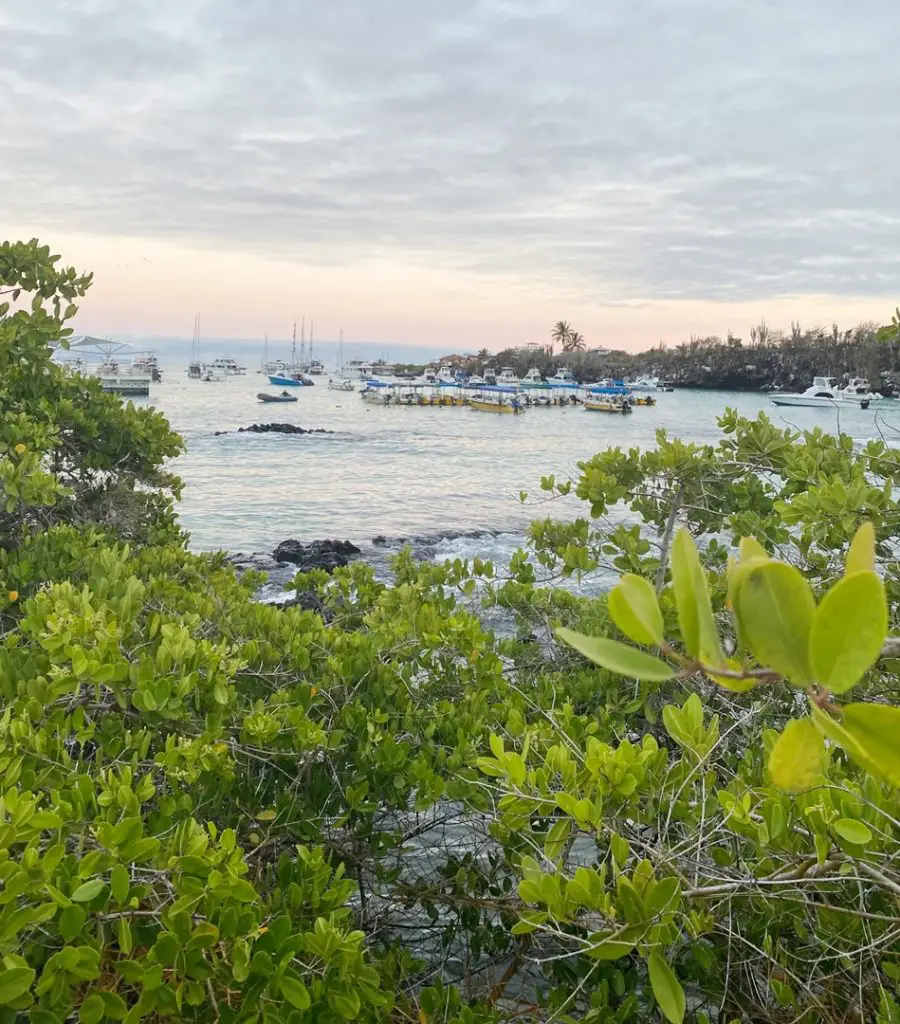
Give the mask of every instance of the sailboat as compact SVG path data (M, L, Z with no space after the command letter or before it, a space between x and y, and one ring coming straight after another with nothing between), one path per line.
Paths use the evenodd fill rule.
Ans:
M329 378L328 385L329 389L347 392L352 392L355 388L353 381L345 376L343 349L343 330L341 330L338 351L338 361L337 372L338 376Z
M201 362L199 353L200 343L200 314L196 313L194 318L191 348L191 355L187 370L187 374L190 379L201 379L203 372L203 367Z
M297 360L296 343L296 320L293 325L292 338L291 360L289 365L278 372L269 374L269 380L272 385L284 387L305 386L310 386L314 383L303 371ZM301 360L305 342L301 341Z

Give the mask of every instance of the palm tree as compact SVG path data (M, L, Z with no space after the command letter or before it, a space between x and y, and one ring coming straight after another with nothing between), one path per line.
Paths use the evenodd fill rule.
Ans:
M571 325L566 321L561 320L554 325L551 331L551 338L554 343L559 343L564 351L568 351L567 345L572 332Z
M485 362L489 360L490 356L490 352L486 348L482 348L477 354L476 358L480 362Z
M580 332L572 331L569 336L567 352L583 352L586 348L586 343L584 337Z

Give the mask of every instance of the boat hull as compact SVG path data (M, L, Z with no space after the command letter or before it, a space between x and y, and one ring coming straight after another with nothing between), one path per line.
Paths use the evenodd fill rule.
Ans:
M300 387L305 386L303 380L296 380L290 377L275 375L269 375L269 381L273 386L290 387Z
M258 393L257 397L260 402L267 403L291 403L298 401L297 395L275 396L264 393Z
M772 394L770 398L774 405L786 407L799 407L822 408L858 407L864 409L869 406L870 400L863 397L858 398L808 396L787 394L779 395Z
M586 397L583 404L585 411L609 413L622 415L630 412L632 407L627 403L618 403L593 400Z
M506 404L477 399L469 399L469 406L477 411L499 414L518 414L524 411L521 407L510 404Z

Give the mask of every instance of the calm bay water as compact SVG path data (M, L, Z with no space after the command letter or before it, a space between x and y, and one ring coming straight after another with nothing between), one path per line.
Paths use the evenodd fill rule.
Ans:
M329 390L323 377L315 387L297 389L298 403L264 406L256 400L257 391L270 389L264 377L254 373L217 383L187 380L182 367L170 367L149 399L184 437L188 451L171 466L187 482L179 513L195 550L270 551L283 539L346 538L362 544L379 535L394 538L486 529L505 532L511 550L528 521L544 514L565 514L561 506L522 505L517 497L522 489L539 499L539 477L553 472L558 479L577 473L577 463L610 445L652 447L658 426L689 441L714 442L719 436L715 419L729 405L750 416L764 409L776 422L835 430L838 414L828 409L777 409L763 394L687 391L659 395L656 407L636 409L630 417L586 412L581 408L532 408L520 416L495 416L465 408L372 406L356 394ZM874 411L840 410L840 427L859 441L879 435ZM336 431L333 435L237 434L237 427L275 421ZM442 554L485 554L483 541L446 541ZM881 429L900 428L900 402L879 414Z

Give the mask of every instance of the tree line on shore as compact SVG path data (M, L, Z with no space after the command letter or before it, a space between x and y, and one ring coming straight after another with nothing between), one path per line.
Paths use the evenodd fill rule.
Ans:
M816 375L867 377L874 389L891 391L899 383L900 313L898 309L887 326L870 321L849 329L815 326L807 328L793 321L789 331L772 329L764 321L750 329L747 339L729 333L725 336L695 336L676 346L660 345L638 354L621 350L589 349L583 335L564 320L553 325L547 346L505 349L493 355L486 348L472 356L447 356L467 372L481 372L486 365L509 366L521 377L534 366L549 378L561 367L569 368L581 382L608 378L633 378L645 374L660 377L680 387L738 390L805 389Z

